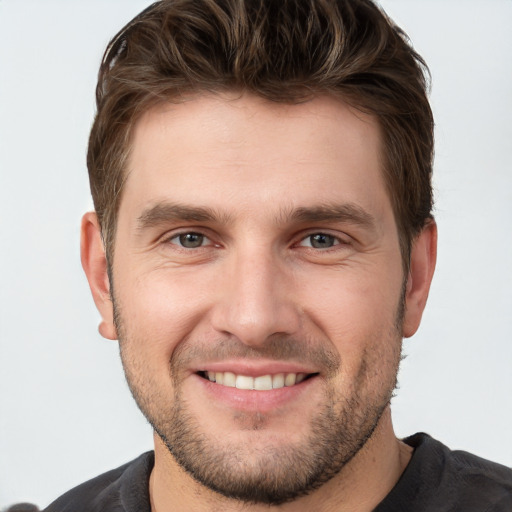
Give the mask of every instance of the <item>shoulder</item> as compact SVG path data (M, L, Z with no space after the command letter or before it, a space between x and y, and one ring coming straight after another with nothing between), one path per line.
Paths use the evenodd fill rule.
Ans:
M467 504L465 510L473 510L469 508L480 502L478 510L489 512L507 512L512 511L512 469L469 453L464 451L450 451L449 466L451 474L447 480L452 484L447 488L460 488L460 502Z
M464 451L452 450L436 440L425 434L417 434L403 440L415 449L414 455L399 484L405 483L419 489L418 493L423 501L431 505L424 510L441 511L456 511L503 512L512 510L512 469L469 453Z
M149 477L154 464L154 452L147 452L130 462L96 477L72 489L50 504L43 512L126 512L130 511L144 512L149 509L149 493L148 489Z
M488 460L462 450L451 450L440 442L425 434L417 434L404 441L414 447L417 454L428 467L435 466L442 467L447 475L451 475L456 476L460 479L479 480L508 490L512 490L512 469L505 466Z

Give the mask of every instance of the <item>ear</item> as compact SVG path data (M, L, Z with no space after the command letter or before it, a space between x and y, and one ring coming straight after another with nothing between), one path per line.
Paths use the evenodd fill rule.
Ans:
M94 301L102 319L99 328L99 332L104 338L114 340L118 338L114 324L113 306L110 295L110 286L107 269L107 261L99 223L95 212L89 212L84 215L82 219L81 230L81 258L82 266L87 277Z
M405 303L405 312L403 326L403 337L411 337L418 329L427 300L430 287L435 268L437 253L437 227L435 221L431 219L414 241L411 249L410 268L406 286Z

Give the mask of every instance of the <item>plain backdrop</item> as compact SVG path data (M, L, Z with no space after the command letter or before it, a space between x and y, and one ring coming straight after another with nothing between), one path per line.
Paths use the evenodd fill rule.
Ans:
M125 462L152 447L152 432L135 406L124 381L115 342L103 340L97 332L98 318L79 261L79 222L82 213L91 207L85 163L86 143L94 111L94 88L98 64L108 39L149 2L140 0L32 0L0 0L0 508L24 499L43 506L74 485ZM393 404L396 432L401 436L424 430L454 448L461 448L512 466L512 173L512 0L382 0L389 14L408 32L416 48L430 65L433 81L431 99L437 122L435 177L439 239L438 267L420 333L404 343L407 356L399 375L400 386Z

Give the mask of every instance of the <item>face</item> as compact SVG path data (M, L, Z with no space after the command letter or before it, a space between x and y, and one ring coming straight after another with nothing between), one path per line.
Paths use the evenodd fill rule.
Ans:
M305 494L335 476L365 444L379 422L394 389L400 353L403 287L404 279L396 225L381 173L379 128L374 120L330 98L318 98L301 105L277 105L248 95L233 97L208 95L176 105L163 105L146 113L136 125L126 183L119 212L112 277L117 330L125 372L136 401L176 461L202 484L224 495L250 502L281 503Z

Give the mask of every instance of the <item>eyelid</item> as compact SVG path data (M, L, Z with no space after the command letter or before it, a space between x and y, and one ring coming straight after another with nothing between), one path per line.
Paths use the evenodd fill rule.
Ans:
M160 237L161 243L166 244L170 244L182 249L189 251L193 249L184 247L176 240L181 236L188 234L194 234L201 235L204 239L203 244L195 249L199 249L211 246L215 246L220 247L220 244L214 241L215 237L211 233L209 229L192 227L185 227L171 230ZM347 234L338 232L334 233L328 229L311 229L297 236L298 241L292 244L297 247L312 247L304 244L307 239L315 235L325 235L333 238L336 241L332 247L324 249L324 251L331 249L340 245L349 245L351 242L351 237Z
M173 240L177 239L179 240L182 236L187 235L196 235L200 237L202 237L201 243L198 247L194 247L194 249L203 247L209 244L207 243L212 241L206 236L200 233L196 232L188 232L184 233L181 233L174 236L167 240L169 241L169 242L184 248L181 242L177 243L173 242ZM190 249L192 248L188 248L186 249Z
M293 245L303 247L312 247L309 245L303 245L303 242L315 235L323 235L331 237L336 241L333 246L329 248L324 249L324 251L331 249L340 245L349 245L350 241L350 236L343 234L338 233L340 232L334 233L329 230L315 229L317 230L311 230L305 233L306 234L301 234L300 238L296 244Z
M169 244L177 247L177 248L189 251L195 249L200 249L204 248L208 246L213 246L218 244L215 244L211 235L207 234L205 229L201 228L196 228L181 228L175 229L165 234L161 237L161 243L165 244ZM178 237L189 234L194 234L202 236L204 239L203 244L196 248L188 248L184 247L177 241L172 241L174 240L180 238Z

